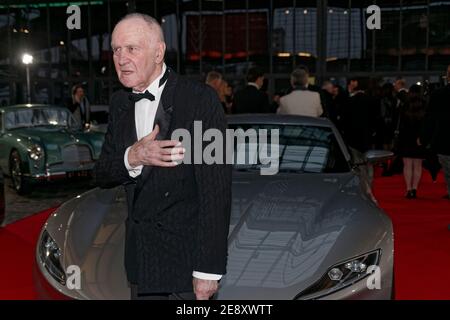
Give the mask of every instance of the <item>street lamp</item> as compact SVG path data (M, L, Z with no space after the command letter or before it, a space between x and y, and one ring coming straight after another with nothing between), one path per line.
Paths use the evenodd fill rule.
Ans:
M32 62L33 64L33 56L27 53L24 53L22 57L22 63L25 64L26 68L27 82L27 103L31 103L31 96L30 77L29 66Z

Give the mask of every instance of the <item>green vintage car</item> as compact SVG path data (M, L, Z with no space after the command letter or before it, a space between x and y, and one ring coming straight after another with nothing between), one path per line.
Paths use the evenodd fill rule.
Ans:
M39 104L20 105L10 106L0 108L0 167L4 173L11 176L14 187L19 194L26 194L31 192L36 183L43 181L48 181L60 178L69 178L75 176L89 176L95 162L99 157L104 139L104 134L96 132L85 132L72 116L70 111L63 107Z

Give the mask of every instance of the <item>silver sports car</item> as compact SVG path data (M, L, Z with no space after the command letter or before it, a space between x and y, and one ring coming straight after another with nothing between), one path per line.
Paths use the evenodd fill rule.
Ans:
M391 299L393 291L393 230L391 220L378 206L371 192L367 166L392 156L389 152L370 151L360 157L349 151L334 125L329 120L295 116L255 115L242 115L228 117L229 128L235 129L234 160L244 154L245 161L236 161L233 177L233 198L229 236L229 253L227 273L221 281L216 299ZM125 192L121 186L111 189L93 189L67 202L51 215L42 230L36 249L36 281L42 297L62 297L78 299L130 299L130 292L124 268L124 221L127 216ZM266 142L252 140L248 130L278 132L277 174L261 175L264 160L254 161L256 153L267 146Z

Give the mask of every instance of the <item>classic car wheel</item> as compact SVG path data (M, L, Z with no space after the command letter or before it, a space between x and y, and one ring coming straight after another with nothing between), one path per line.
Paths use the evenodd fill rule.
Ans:
M22 166L22 161L18 152L15 149L10 156L10 173L13 183L14 188L19 195L23 195L31 193L32 189L30 183L26 181L23 177Z

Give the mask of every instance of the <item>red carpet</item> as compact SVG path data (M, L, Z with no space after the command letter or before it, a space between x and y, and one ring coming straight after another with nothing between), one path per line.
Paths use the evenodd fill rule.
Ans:
M414 200L405 199L405 187L403 177L399 175L392 177L376 177L374 185L374 193L383 208L393 219L395 243L394 247L396 299L450 299L450 231L447 227L450 223L450 201L441 198L447 192L442 174L438 178L437 183L433 183L428 172L424 172L418 192L418 199Z
M35 299L36 295L33 287L32 274L32 267L34 262L35 252L35 245L41 229L47 218L54 209L50 209L40 213L29 217L0 229L0 252L1 256L0 273L0 299Z
M450 231L446 228L450 223L450 201L441 198L445 193L445 185L441 174L437 183L433 184L427 172L425 172L418 192L419 200L408 200L404 198L404 185L402 176L386 177L376 177L374 185L374 192L381 205L393 219L395 236L395 265L396 299L450 299ZM41 227L52 210L43 212L9 225L0 230L0 252L1 256L0 273L0 299L35 299L36 295L32 283L32 268L34 257L35 244Z

